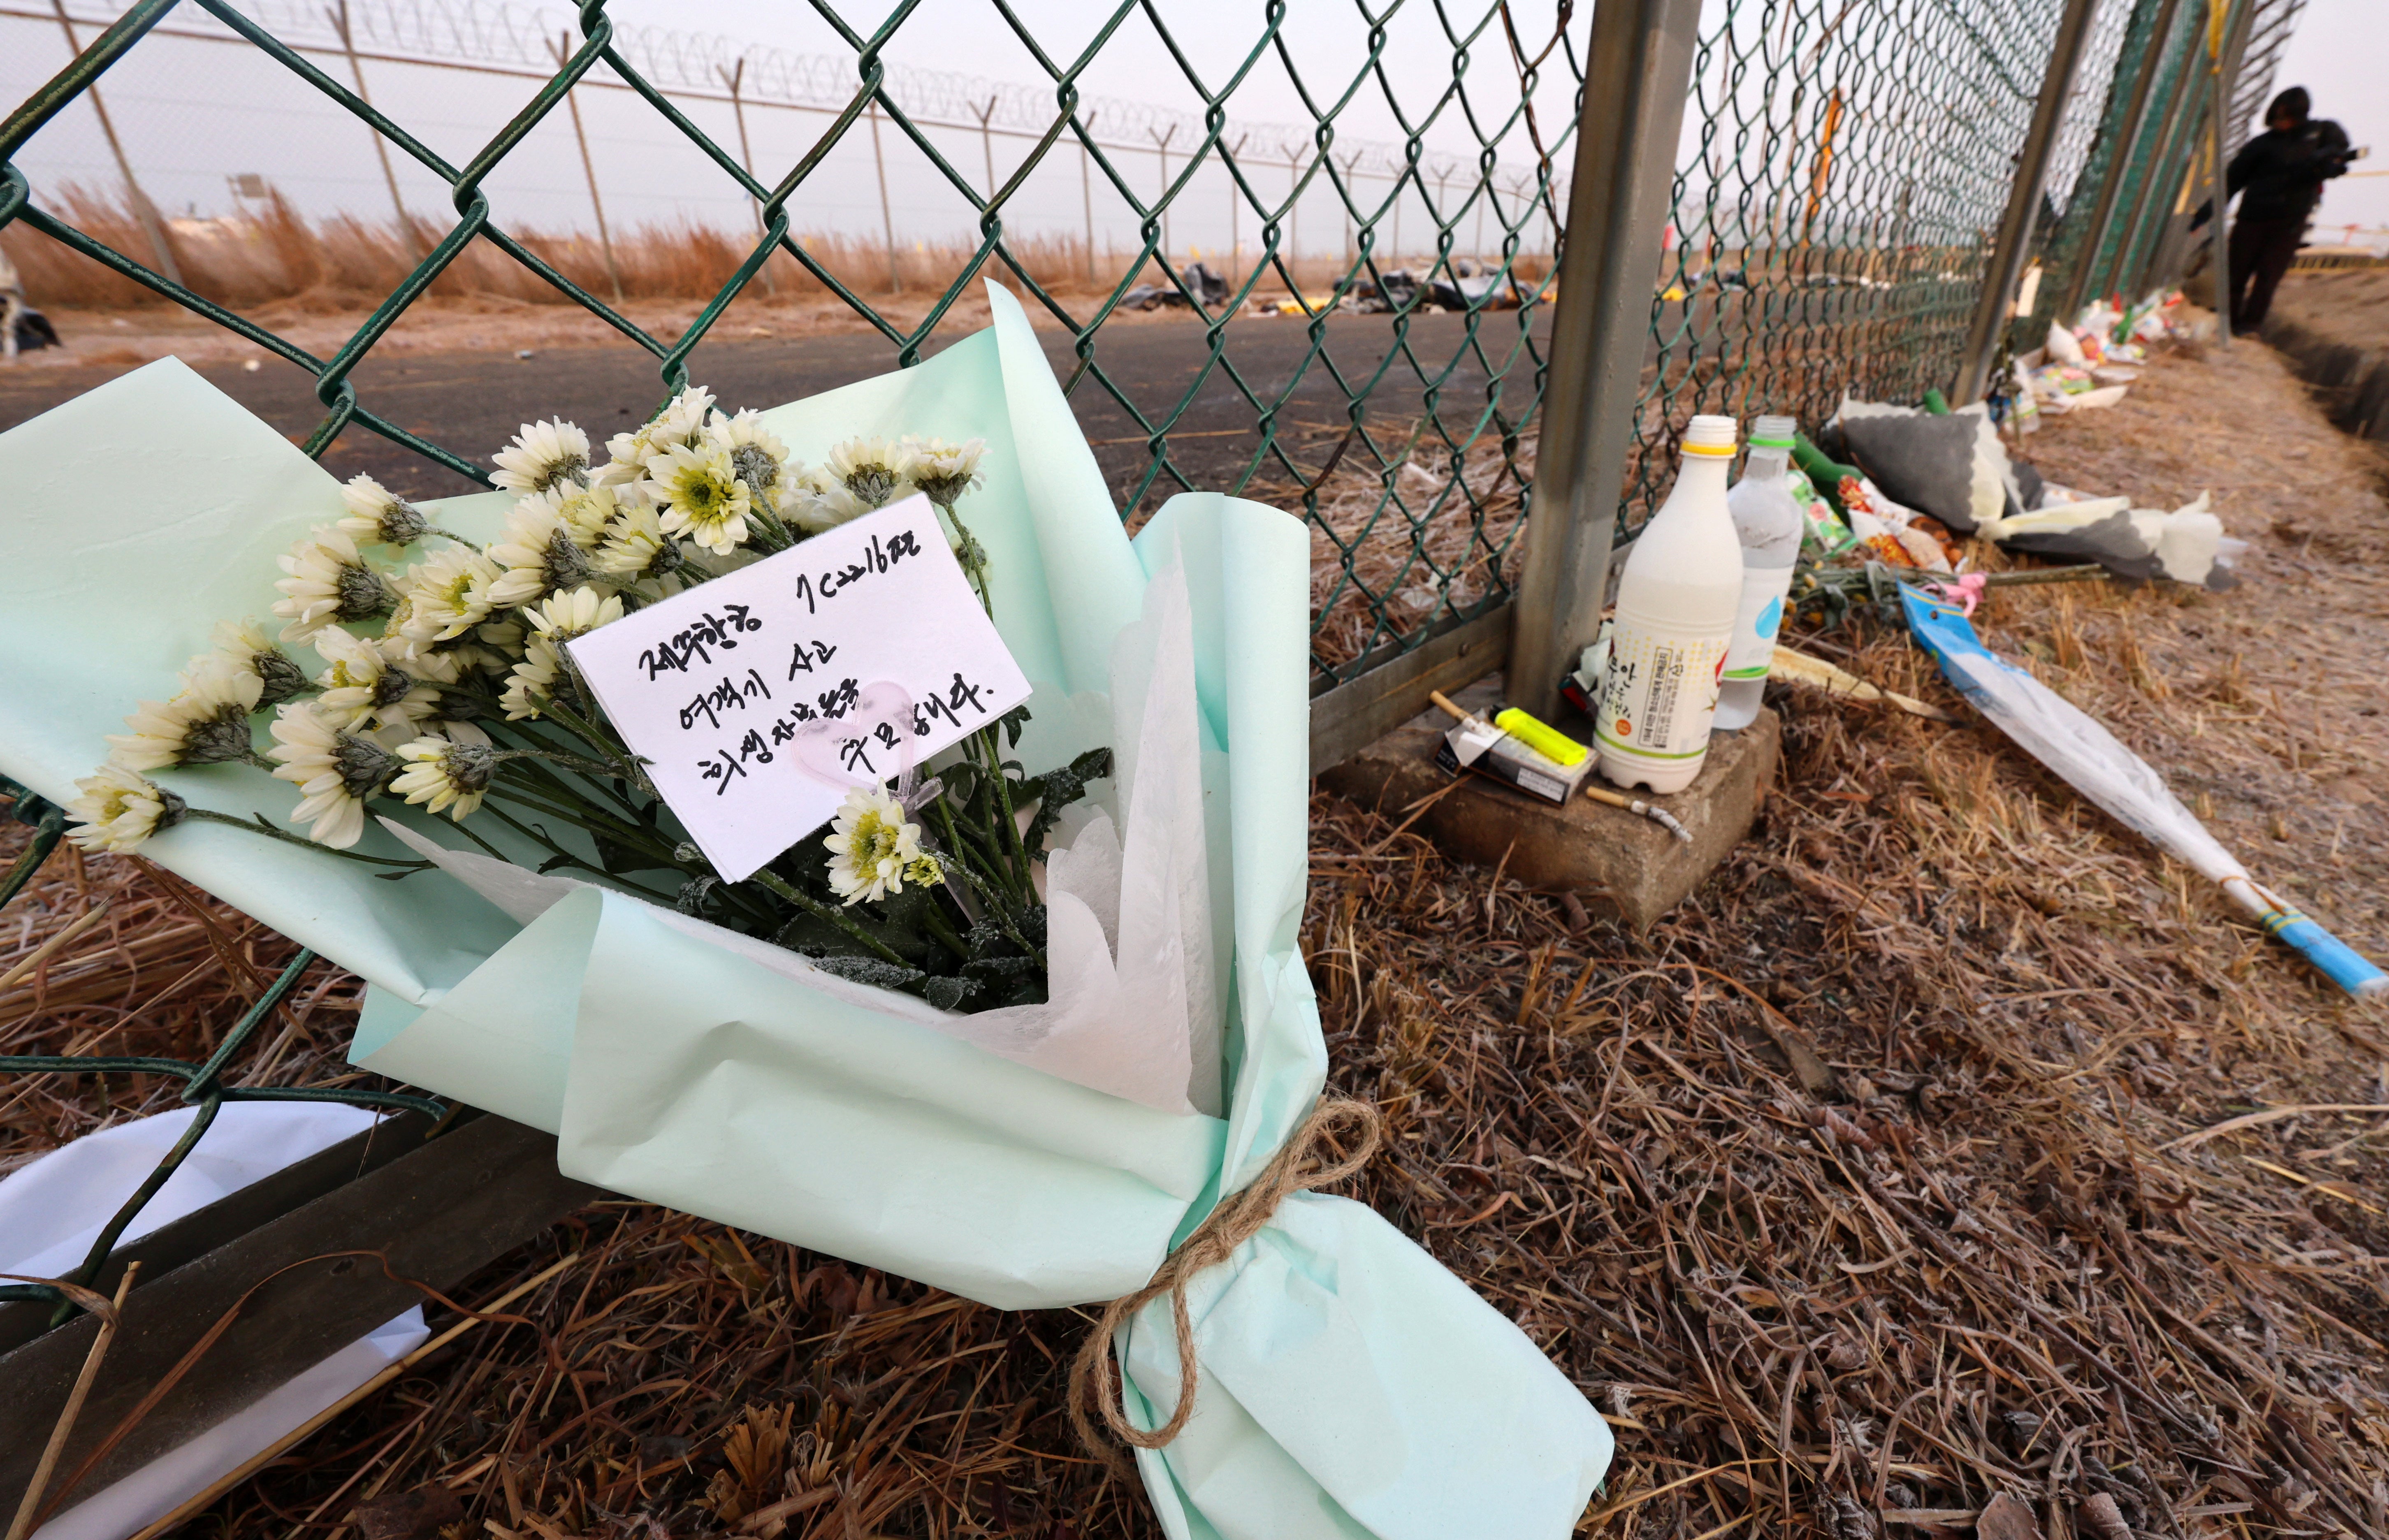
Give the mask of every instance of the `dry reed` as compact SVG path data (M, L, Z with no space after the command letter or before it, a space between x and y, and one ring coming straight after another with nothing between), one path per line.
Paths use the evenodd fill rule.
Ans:
M368 309L399 286L447 229L419 217L408 226L341 214L311 222L271 191L242 217L172 221L166 236L188 287L203 298L235 308L293 300L304 311ZM709 299L730 282L760 236L756 231L684 223L632 225L614 238L612 268L596 236L581 232L508 231L532 254L600 300L623 300ZM799 246L850 290L866 297L937 294L972 269L977 246L957 240L898 242L892 254L882 238L800 233ZM61 309L122 311L168 305L161 297L38 232L16 224L0 231L0 245L37 305ZM1054 293L1109 292L1132 262L1131 283L1168 283L1157 264L1106 246L1091 256L1083 236L1057 234L1008 234L1003 248L1034 283ZM427 291L431 299L566 305L571 299L489 240L471 242ZM70 185L58 200L65 222L120 252L149 262L151 248L140 223L120 199ZM749 297L779 300L821 299L833 291L786 251L778 251L750 284ZM1295 265L1300 283L1313 296L1331 290L1349 263L1315 254ZM982 270L1016 289L1016 271L998 258ZM1274 270L1261 280L1260 290L1282 296L1287 286ZM1531 283L1548 264L1529 256L1518 270Z

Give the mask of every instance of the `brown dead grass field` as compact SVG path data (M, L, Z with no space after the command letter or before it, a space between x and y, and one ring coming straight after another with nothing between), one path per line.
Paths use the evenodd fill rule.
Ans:
M324 360L338 354L446 231L426 220L410 228L343 215L309 222L275 196L241 221L177 222L166 237L190 289ZM266 359L267 351L39 233L18 226L0 232L0 258L15 265L34 305L52 318L64 345L22 355L20 366L136 365L172 353L192 363ZM619 343L622 334L487 238L468 243L375 346L377 355L552 350ZM759 238L693 223L630 227L606 250L590 235L518 232L525 249L653 337L675 341L733 278ZM977 272L1014 288L1041 320L1052 320L1001 259L973 270L974 247L951 241L889 248L880 240L794 232L791 237L838 283L905 333L918 328L956 274ZM725 338L874 334L877 329L812 272L782 250L740 292L709 334ZM1128 283L1169 284L1159 265L1111 248L1095 255L1076 236L1013 235L1004 248L1033 282L1083 315ZM126 207L69 189L63 207L69 223L118 251L155 264L147 234ZM1289 266L1312 298L1332 291L1348 264L1331 256L1309 256ZM943 324L966 330L988 324L987 298L975 280L963 285ZM1105 325L1182 322L1181 312L1118 312ZM1285 297L1284 269L1272 268L1255 291L1266 299ZM1529 254L1515 268L1528 281L1549 271L1545 260Z
M1785 762L1753 837L1684 907L1643 936L1588 918L1579 902L1447 861L1386 810L1317 798L1305 944L1328 1029L1334 1088L1383 1108L1390 1138L1354 1188L1522 1326L1612 1419L1619 1456L1579 1533L1627 1540L1790 1534L2212 1538L2389 1533L2389 1120L2301 1112L2209 1136L2227 1118L2319 1102L2389 1103L2389 1023L2340 999L2187 874L2102 818L1978 722L1952 728L1797 692L1784 694ZM607 1203L489 1268L456 1294L475 1305L569 1258L518 1309L530 1324L476 1329L217 1504L189 1533L336 1537L428 1534L470 1536L1152 1536L1150 1510L1071 1442L1061 1391L1082 1312L1003 1313L650 1205ZM2254 869L2374 957L2389 956L2389 733L2374 683L2389 630L2389 552L2379 462L2326 426L2275 357L2249 345L2161 359L2121 407L2053 424L2027 451L2052 477L2167 507L2210 487L2228 528L2255 544L2232 593L2093 585L1996 590L1978 624L2159 766ZM63 854L0 924L0 969L108 896L109 919L0 1004L9 1048L200 1054L287 946L134 861ZM172 1104L172 1086L141 1077L0 1086L0 1162L16 1163L106 1122ZM337 1079L355 990L323 969L251 1072L282 1081ZM1956 704L1904 638L1865 625L1806 642L1884 683Z

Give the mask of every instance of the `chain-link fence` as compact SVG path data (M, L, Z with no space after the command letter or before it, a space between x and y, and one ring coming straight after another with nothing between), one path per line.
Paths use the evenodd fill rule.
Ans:
M437 444L377 409L356 372L402 316L471 253L593 314L655 361L657 396L680 386L724 314L775 271L800 274L883 337L890 364L912 363L980 277L1009 285L1063 345L1065 386L1082 416L1125 421L1124 518L1182 488L1243 492L1300 512L1314 536L1314 751L1340 697L1375 690L1374 721L1424 701L1417 658L1503 622L1517 581L1541 409L1553 374L1622 363L1552 355L1549 319L1564 239L1658 245L1622 499L1601 488L1578 504L1627 532L1667 489L1680 426L1695 411L1789 412L1815 427L1846 392L1905 401L1957 380L1988 274L2008 271L1993 246L2019 182L2037 200L2023 235L2044 262L2038 319L2063 292L2140 283L2192 161L2210 30L2277 45L2301 1L2096 0L1638 0L1690 37L1689 102L1665 232L1629 230L1615 208L1567 209L1589 70L1590 6L1399 5L1347 15L1341 52L1298 33L1316 16L1271 0L1238 19L1130 1L1077 19L1072 46L1047 48L1016 7L992 7L1001 32L1040 77L1025 85L896 64L917 0L866 33L820 2L806 19L837 44L827 56L732 49L691 35L616 27L601 0L558 19L458 0L374 0L333 7L151 0L88 19L53 0L53 14L0 7L0 26L58 28L62 60L0 124L0 235L45 239L307 371L325 413L304 447L319 456L342 434L370 432L479 482L474 447ZM348 134L337 150L410 237L403 276L340 347L320 357L176 270L175 244L102 96L136 128L140 62L172 45L266 72ZM602 210L658 195L629 156L671 148L672 209L737 229L740 259L691 320L666 330L628 314ZM68 191L28 172L81 104L145 235L112 242L78 224ZM417 126L400 104L402 72L438 67L517 82L502 114ZM1191 345L1164 371L1132 367L1130 306L1175 307ZM2073 20L2087 38L2053 134L2030 134L2056 37ZM585 197L607 251L603 267L571 262L532 231ZM210 1064L145 1064L218 1099L237 1030ZM1150 89L1104 95L1091 84L1133 42ZM940 219L939 271L905 268L905 243ZM1294 119L1249 110L1265 73ZM56 810L19 796L19 813L56 843ZM1075 238L1066 273L1035 242ZM246 166L204 167L248 197ZM878 239L877 249L811 240L814 233ZM94 1068L18 1058L0 1069ZM1591 146L1628 161L1648 146Z
M1911 403L1926 389L1949 387L1984 282L1993 233L2008 197L2063 3L1851 6L1840 0L1737 0L1705 14L1692 73L1697 137L1676 174L1670 249L1652 312L1653 354L1621 529L1654 505L1671 479L1678 431L1695 412L1789 414L1812 427L1833 415L1844 393ZM2043 181L2043 202L2060 214L2076 202L2126 42L2128 0L2104 0Z

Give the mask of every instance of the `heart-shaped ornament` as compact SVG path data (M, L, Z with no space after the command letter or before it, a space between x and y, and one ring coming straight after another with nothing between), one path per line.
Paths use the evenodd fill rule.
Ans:
M827 702L820 715L798 724L790 743L800 770L826 784L843 787L875 787L893 778L909 777L913 767L916 713L911 696L900 684L884 681L862 686L849 698Z

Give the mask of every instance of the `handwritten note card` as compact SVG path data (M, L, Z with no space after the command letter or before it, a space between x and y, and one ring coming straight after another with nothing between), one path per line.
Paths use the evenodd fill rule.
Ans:
M850 788L889 780L1028 700L1031 688L977 600L926 498L916 495L605 626L566 644L605 711L720 876L739 882L833 817Z

